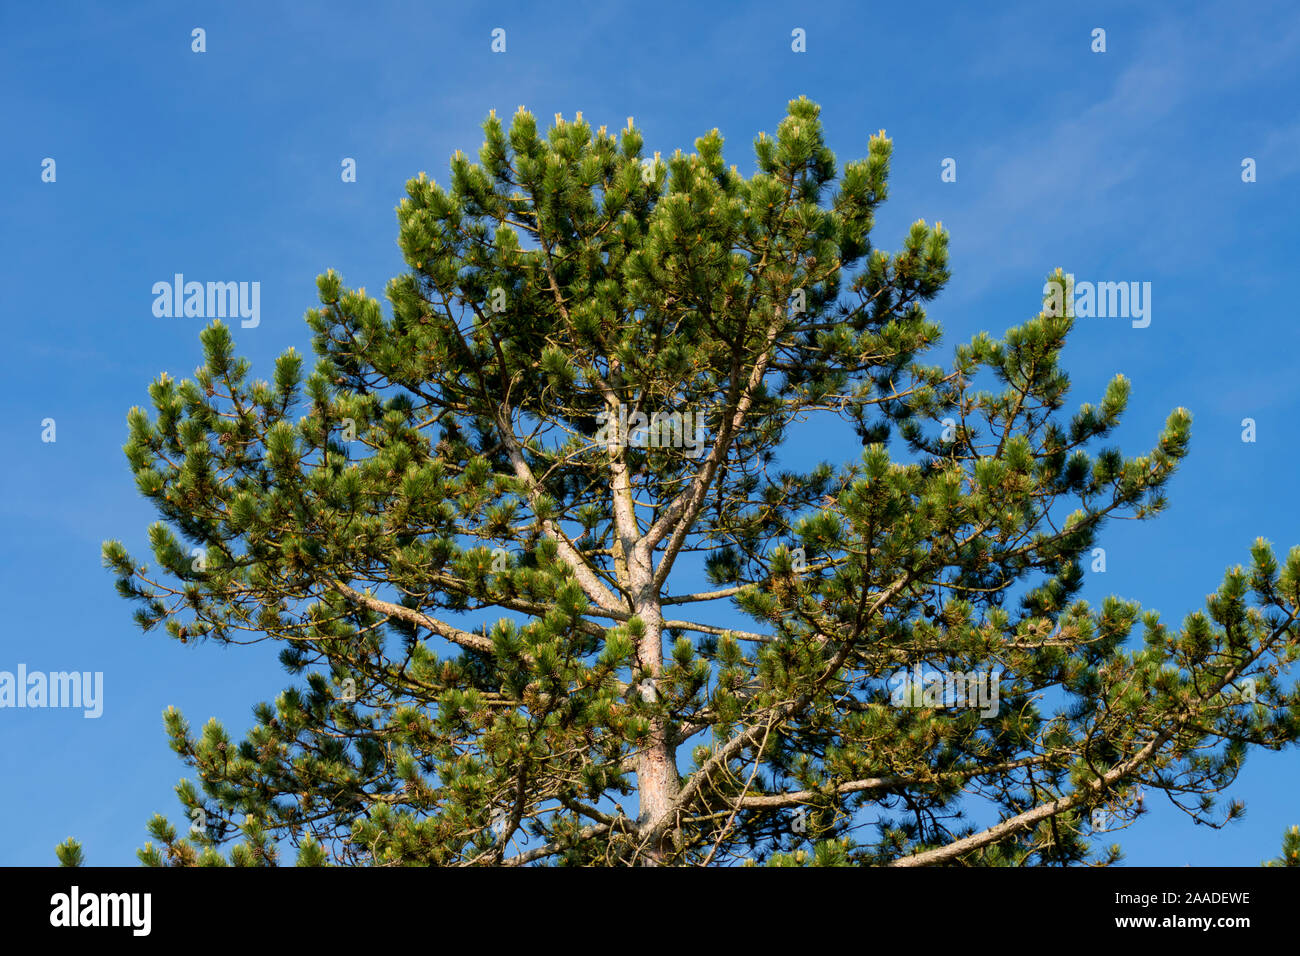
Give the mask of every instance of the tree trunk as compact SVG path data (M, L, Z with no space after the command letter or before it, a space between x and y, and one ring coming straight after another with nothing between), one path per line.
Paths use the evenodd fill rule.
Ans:
M639 826L646 827L667 813L679 791L679 779L674 750L669 741L670 728L666 720L656 718L652 720L650 741L638 756L636 763L639 803ZM663 669L662 629L663 623L659 595L653 584L652 561L637 548L628 564L635 596L634 611L644 624L645 630L637 650L638 664L651 675L656 700L659 694L657 684ZM661 836L646 851L645 865L656 865L663 860L666 836ZM648 688L638 688L644 695Z

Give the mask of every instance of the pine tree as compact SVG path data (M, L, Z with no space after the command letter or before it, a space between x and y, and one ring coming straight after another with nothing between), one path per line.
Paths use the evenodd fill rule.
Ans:
M294 685L255 709L256 726L238 743L214 720L196 734L174 708L164 715L171 746L199 776L178 786L187 832L156 816L140 858L148 865L275 865L287 849L303 864L1065 864L1097 859L1096 833L1129 824L1157 790L1211 826L1242 812L1215 808L1252 746L1278 749L1297 739L1296 692L1277 679L1296 653L1300 547L1280 564L1264 540L1179 627L1114 596L1093 607L1079 597L1090 552L1109 518L1150 519L1166 505L1163 489L1188 449L1190 414L1176 409L1148 454L1130 458L1103 443L1121 421L1131 383L1116 375L1098 401L1065 413L1069 380L1059 362L1073 319L1049 304L998 339L984 332L956 347L950 364L927 364L941 334L924 309L948 280L946 231L916 221L893 254L872 245L873 215L886 197L891 144L882 130L839 174L813 102L797 99L773 136L758 135L752 176L727 165L716 129L666 160L648 157L632 120L616 134L559 117L545 135L522 107L507 127L492 113L477 163L456 152L447 189L420 173L396 210L407 271L387 285L388 309L331 270L318 279L320 305L308 313L315 367L291 348L276 361L272 382L254 380L222 322L201 332L205 362L189 381L160 376L148 389L155 413L131 409L126 454L138 484L162 517L148 531L157 571L107 541L103 555L146 632L159 626L181 643L275 639ZM999 678L991 713L899 676L929 672ZM842 437L849 461L798 467L781 452L803 428Z
M84 853L80 843L71 837L56 847L56 853L60 866L71 868L81 867L84 863Z
M1270 867L1300 867L1300 826L1292 826L1284 834L1281 854L1276 858L1265 862L1264 865Z

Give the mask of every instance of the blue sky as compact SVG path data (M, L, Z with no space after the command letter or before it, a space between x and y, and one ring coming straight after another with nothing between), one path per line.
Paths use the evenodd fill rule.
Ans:
M197 729L211 715L241 734L256 700L271 700L287 682L270 647L191 647L137 631L99 558L100 542L115 536L142 557L151 514L122 457L126 413L160 370L187 377L198 363L201 319L155 318L151 286L180 272L197 279L260 281L261 325L234 333L260 378L288 345L310 351L303 313L315 303L315 277L329 267L376 293L401 267L393 208L418 170L444 182L451 152L478 152L483 117L525 104L547 125L556 111L617 129L632 115L652 150L668 154L716 126L728 141L728 160L751 172L753 135L776 127L789 100L803 93L821 104L829 144L842 162L865 154L868 135L883 127L894 141L890 199L877 219L876 244L895 249L914 219L941 220L951 233L951 283L929 311L948 333L940 355L981 328L997 334L1039 311L1043 278L1059 265L1084 280L1152 282L1152 324L1141 330L1116 317L1079 320L1066 356L1078 402L1096 399L1116 371L1135 383L1120 443L1129 454L1147 450L1172 407L1193 411L1192 453L1170 486L1171 509L1153 523L1119 523L1106 531L1107 573L1089 576L1085 597L1119 594L1181 621L1262 534L1282 552L1300 541L1300 507L1295 503L1298 315L1290 280L1300 242L1300 12L1284 3L1070 4L956 4L952 14L924 5L800 4L597 3L394 4L159 3L6 5L0 9L0 81L6 130L0 150L0 264L6 289L0 430L10 463L1 473L0 669L103 671L106 708L97 721L70 710L0 710L0 864L52 864L54 844L75 834L94 864L131 864L153 811L180 819L172 788L186 770L166 746L160 712L174 703ZM1277 852L1283 829L1300 821L1300 755L1253 754L1231 794L1247 801L1247 818L1219 832L1199 826L1158 798L1151 813L1118 837L1130 864L1253 865ZM340 182L341 158L357 159L357 183ZM507 30L506 53L490 52L492 28ZM192 28L206 29L207 52L191 52ZM792 29L806 30L807 53L790 51ZM957 181L940 181L942 159L956 159ZM1257 442L1240 440L1244 417L1256 419ZM56 419L57 442L41 442L44 418ZM56 160L57 181L41 182L43 158ZM1243 158L1256 160L1257 182L1242 182ZM1106 53L1090 51L1096 27L1106 29Z

